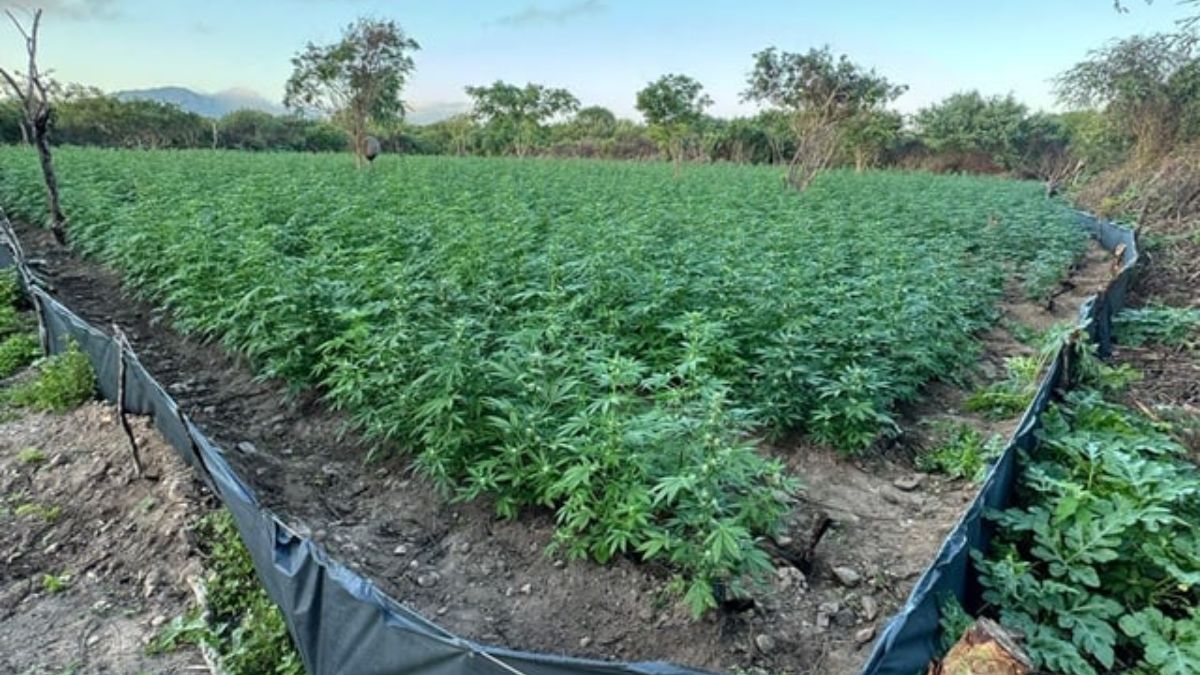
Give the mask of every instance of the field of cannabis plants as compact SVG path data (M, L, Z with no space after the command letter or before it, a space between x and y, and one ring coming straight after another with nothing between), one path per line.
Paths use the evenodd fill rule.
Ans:
M803 195L784 190L774 169L733 166L693 166L677 181L665 167L627 163L388 157L371 171L354 172L338 156L63 150L56 154L73 245L121 270L130 284L171 309L181 328L248 355L260 371L303 387L318 387L383 446L411 452L424 473L464 499L489 493L505 516L531 504L557 509L558 547L602 561L623 552L668 562L679 570L688 601L698 613L714 603L713 582L729 583L770 566L755 537L776 528L796 482L756 450L755 439L794 429L851 453L894 431L894 409L932 378L952 376L974 361L974 333L989 325L1007 278L1035 297L1050 292L1086 243L1067 208L1044 199L1038 186L992 179L893 173L829 173ZM15 217L38 222L44 209L35 159L20 149L0 148L0 203Z

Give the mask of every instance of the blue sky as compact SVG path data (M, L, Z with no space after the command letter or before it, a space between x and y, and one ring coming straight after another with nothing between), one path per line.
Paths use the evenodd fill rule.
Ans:
M792 52L827 44L911 88L895 106L907 113L958 90L976 88L988 94L1011 92L1035 108L1054 106L1050 79L1111 38L1171 28L1189 10L1170 0L1131 4L1129 13L1117 14L1109 0L828 0L812 1L748 0L679 2L672 0L469 0L455 1L301 0L41 0L47 10L43 31L43 62L61 78L111 90L180 84L206 93L235 87L255 90L273 101L281 98L291 56L308 41L333 41L343 26L360 14L396 19L422 46L406 97L417 109L464 102L463 86L501 79L519 83L533 81L570 88L585 104L601 104L632 118L634 92L649 80L668 72L681 72L701 80L715 102L712 112L726 116L755 110L737 100L754 52L771 44ZM20 45L8 25L0 28L0 57L6 65L20 62Z

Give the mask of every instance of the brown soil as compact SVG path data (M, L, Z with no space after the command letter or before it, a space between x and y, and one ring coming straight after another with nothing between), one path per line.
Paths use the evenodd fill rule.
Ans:
M0 673L182 673L204 665L200 655L189 649L152 657L145 654L146 644L164 622L186 610L190 594L184 577L201 572L186 535L187 527L203 511L205 503L187 466L144 419L133 419L145 466L157 480L131 479L129 448L111 407L89 404L63 415L33 413L17 415L0 424L0 648ZM66 587L54 593L45 586L44 574L62 578Z
M1179 439L1189 447L1194 458L1200 459L1200 354L1192 348L1148 344L1137 347L1116 345L1112 357L1116 362L1127 364L1142 374L1142 378L1130 386L1126 393L1126 402L1150 417L1171 422ZM1160 237L1159 243L1146 256L1148 261L1138 275L1127 303L1131 308L1150 304L1200 308L1200 247L1195 240L1196 233L1180 233L1177 224L1168 223L1152 228Z
M267 505L409 606L465 637L515 648L623 660L665 660L715 670L761 667L777 673L853 673L865 659L873 634L899 606L972 495L974 486L924 475L915 491L899 490L893 482L914 477L911 458L928 440L918 419L937 414L958 415L965 391L945 384L930 385L928 398L906 414L906 434L889 451L854 462L798 441L772 447L804 481L806 490L781 546L803 548L820 513L828 514L834 525L817 546L815 564L807 575L785 563L750 611L715 613L696 623L665 594L666 570L621 559L609 565L563 561L544 553L554 529L552 512L530 512L513 521L498 520L488 503L449 504L412 472L406 458L391 458L363 467L365 445L311 395L289 397L282 383L257 381L245 364L217 348L182 337L169 327L169 318L123 293L116 274L55 247L47 232L19 226L25 246L64 303L98 326L122 325L144 364L213 440L224 448L243 448L230 456ZM1015 293L1006 302L1006 316L1036 327L1074 318L1078 302L1103 284L1109 265L1107 257L1094 250L1050 308L1033 305ZM988 334L981 378L992 379L1004 357L1028 349L999 329ZM845 567L861 578L850 584L837 581L832 570Z

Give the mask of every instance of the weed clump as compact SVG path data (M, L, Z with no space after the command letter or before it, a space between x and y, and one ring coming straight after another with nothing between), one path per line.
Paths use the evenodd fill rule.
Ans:
M66 352L48 357L39 364L37 378L13 387L6 396L11 404L36 410L54 412L65 412L93 398L95 394L95 376L88 358L73 344Z
M0 341L0 378L7 378L34 362L41 354L40 345L36 336L23 333L18 333L9 336Z
M936 430L942 437L942 441L935 447L917 457L916 464L919 470L942 473L952 478L978 482L983 479L990 464L1002 451L1002 439L998 434L985 439L979 431L965 424L950 425L942 424Z
M147 648L150 653L169 651L183 644L206 644L218 651L225 671L233 673L272 673L276 675L304 675L303 664L293 645L281 612L271 601L260 584L250 557L227 509L204 516L196 526L196 533L207 556L206 611L197 609L173 620L155 637Z

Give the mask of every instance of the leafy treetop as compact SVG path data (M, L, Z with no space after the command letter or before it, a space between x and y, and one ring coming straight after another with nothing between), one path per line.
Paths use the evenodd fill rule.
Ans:
M318 112L328 115L352 136L357 159L364 153L367 126L369 122L385 124L403 116L404 106L401 96L403 88L415 65L410 54L420 48L418 43L407 35L401 27L391 20L360 19L346 27L339 41L326 45L309 44L292 59L293 73L286 84L285 105L293 110Z

